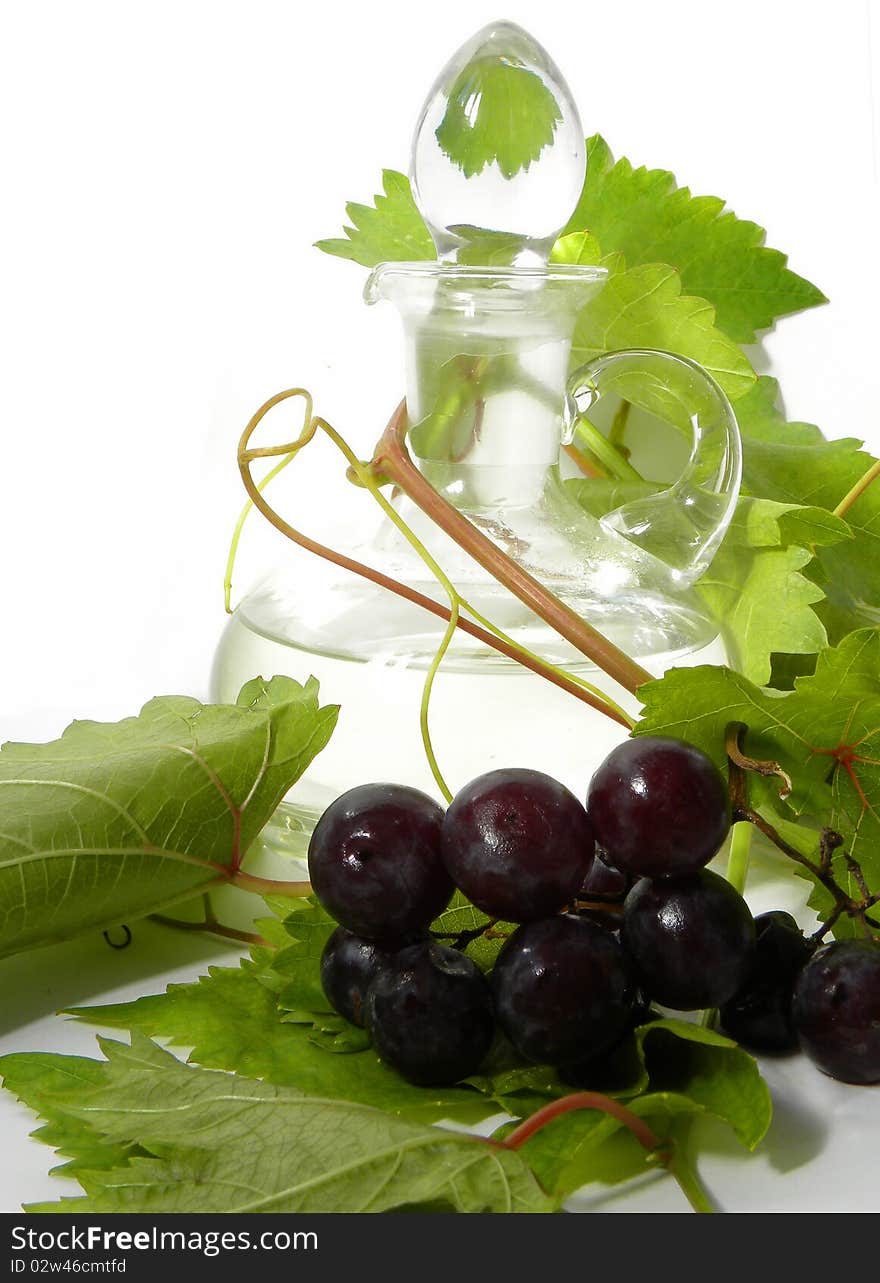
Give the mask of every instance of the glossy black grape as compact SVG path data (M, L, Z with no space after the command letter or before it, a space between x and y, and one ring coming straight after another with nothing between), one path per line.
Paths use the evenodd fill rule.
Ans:
M627 1087L640 1078L643 1070L632 1035L640 1027L662 1018L662 1013L651 1005L641 994L637 994L630 1018L626 1028L613 1045L585 1059L558 1067L561 1080L574 1087L593 1090L612 1091Z
M618 933L622 922L622 902L635 880L634 875L622 873L611 867L603 858L604 852L597 848L589 871L577 895L577 914L590 919L609 930Z
M470 900L491 917L520 922L541 918L562 908L578 893L594 855L593 833L584 807L568 789L547 775L532 770L511 768L492 771L473 780L458 793L447 811L443 828L443 859L455 883Z
M367 997L367 1026L378 1056L409 1081L423 1085L451 1084L477 1071L494 1037L494 1022L489 984L475 964L460 951L429 941L406 947L377 972Z
M500 951L492 976L497 1020L516 1049L529 1060L553 1064L580 1061L599 1054L616 1042L629 1025L637 994L635 982L625 955L613 935L590 920L566 914L521 925Z
M354 1024L360 1026L365 1025L365 1007L367 991L379 968L389 962L398 950L393 946L387 947L358 936L343 927L338 927L330 936L323 950L320 965L321 983L325 995L335 1011Z
M454 889L441 857L442 808L426 794L406 786L380 783L357 786L336 799L321 816L310 840L308 858L309 872L314 892L323 906L339 923L360 936L372 939L395 938L427 926L447 905Z
M706 869L683 877L639 881L625 900L621 941L635 963L644 990L661 1005L681 1011L717 1007L731 999L746 980L755 953L755 928L751 913L742 897L722 878Z
M748 975L743 986L720 1010L720 1020L723 1030L737 1041L756 1051L779 1052L794 1050L799 1045L792 1018L792 994L797 975L811 955L811 948L793 917L781 910L760 914L755 920L756 936L756 952Z
M801 971L795 985L792 1010L794 1024L802 1049L825 1074L849 1083L868 1084L880 1082L880 941L865 939L835 942L820 949Z
M591 865L578 893L579 898L591 899L622 900L634 883L634 875L620 871L612 866L606 858L606 854L602 848L597 848Z
M716 854L728 833L731 818L725 781L709 757L697 748L669 737L641 736L626 741L612 750L591 779L586 805L597 842L616 869L650 877L676 876L698 870Z

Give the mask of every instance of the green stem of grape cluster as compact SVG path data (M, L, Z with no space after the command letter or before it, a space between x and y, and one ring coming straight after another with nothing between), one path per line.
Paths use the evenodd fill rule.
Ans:
M620 451L589 419L582 415L578 419L576 427L576 435L587 448L590 453L599 461L609 476L622 481L640 482L644 480L640 473L630 464Z
M732 828L729 852L726 871L727 880L742 896L746 884L750 860L753 829L751 824L743 820L734 824Z

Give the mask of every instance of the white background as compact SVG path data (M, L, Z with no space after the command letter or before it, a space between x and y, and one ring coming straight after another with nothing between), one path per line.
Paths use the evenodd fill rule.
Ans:
M317 238L340 234L346 200L370 200L383 166L407 168L409 134L425 92L448 55L481 24L503 15L527 25L553 54L572 85L587 132L602 131L616 154L671 170L695 192L721 194L738 213L767 226L769 242L830 297L830 305L782 322L754 358L781 378L790 416L815 421L831 436L856 435L880 448L880 363L878 359L880 7L871 0L793 1L621 0L603 6L510 0L504 14L479 0L414 3L237 3L22 0L4 5L0 34L2 197L0 554L3 613L0 647L0 739L56 735L73 716L121 717L158 692L205 694L212 650L224 622L221 585L228 533L241 501L234 445L251 411L270 393L298 382L312 388L318 407L365 453L400 394L401 365L394 318L359 301L364 272L310 248ZM45 1020L29 1027L22 1002L3 1046L89 1047L91 1035ZM73 998L45 961L4 963L7 990L26 969L42 986L33 1016ZM13 1182L5 1206L32 1192L49 1155L30 1145L30 1189ZM77 947L84 980L74 992L102 995L102 975ZM29 1117L0 1097L0 1115L23 1138ZM133 994L157 987L130 962Z

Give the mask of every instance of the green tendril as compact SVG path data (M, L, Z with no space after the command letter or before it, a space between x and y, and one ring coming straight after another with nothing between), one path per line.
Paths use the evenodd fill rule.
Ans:
M441 773L433 748L429 725L429 710L434 681L456 630L459 616L459 606L457 601L451 599L450 608L450 619L441 641L426 675L420 706L420 727L423 745L430 769L439 789L447 802L451 802L454 796Z
M622 718L632 730L636 724L635 719L605 692L577 674L547 660L540 659L544 668L572 682L602 701ZM473 619L506 643L520 655L534 659L538 657L511 637L478 611L465 599L459 598L461 608L469 614Z
M231 604L233 572L244 524L253 506L253 501L248 499L242 509L233 531L226 566L224 580L224 607L227 614L232 614L234 610ZM257 485L257 489L262 493L269 483L292 462L304 442L301 441L275 465ZM291 390L290 397L302 397L304 401L303 420L304 432L312 419L313 403L311 395L305 388Z
M588 693L632 728L635 724L631 716L603 692L581 677L547 661L515 641L469 604L459 593L440 565L381 491L382 480L377 478L370 465L358 459L351 447L336 429L322 418L312 415L312 400L305 388L278 395L265 405L264 411L285 397L300 396L305 399L303 426L299 437L285 450L280 460L255 487L260 493L300 452L314 437L316 430L320 428L349 463L349 477L367 491L410 545L443 589L449 601L450 614L443 636L426 674L420 705L420 731L425 754L434 780L448 802L454 797L439 766L430 734L430 704L435 679L451 643L464 611L518 655L536 664L542 672L566 680ZM224 583L226 610L231 613L231 589L234 564L244 524L254 502L249 499L237 521L231 542ZM254 451L254 457L281 453L277 448Z

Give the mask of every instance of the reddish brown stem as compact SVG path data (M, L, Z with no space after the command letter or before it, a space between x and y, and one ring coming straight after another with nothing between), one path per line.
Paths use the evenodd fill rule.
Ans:
M568 642L627 690L635 694L641 684L651 680L651 675L550 592L526 570L508 557L465 517L440 495L414 465L405 445L407 421L405 402L401 402L391 419L377 446L372 462L376 474L399 485L426 515L441 528L479 564Z
M656 1162L662 1165L677 1182L696 1213L708 1213L716 1210L685 1150L686 1132L680 1126L677 1138L664 1144L646 1122L620 1102L601 1093L593 1092L577 1092L550 1102L518 1126L503 1141L490 1138L485 1142L497 1148L517 1150L546 1126L569 1112L581 1109L599 1111L613 1118L626 1128Z
M631 1111L619 1101L598 1092L578 1092L553 1100L537 1111L517 1127L503 1140L497 1143L506 1148L516 1150L555 1119L575 1110L587 1109L602 1112L614 1118L629 1130L639 1143L649 1152L660 1156L664 1162L669 1156L661 1154L661 1141L645 1121Z
M843 913L874 928L880 927L880 923L868 916L867 909L871 907L871 901L868 897L860 902L849 896L842 890L827 867L810 860L786 842L771 824L759 813L747 808L740 811L740 817L752 823L787 856L808 869L828 892L834 901L835 907L828 921L833 924ZM856 861L847 855L846 860L851 873L857 868L861 871Z
M565 453L575 464L582 474L590 478L604 478L608 475L599 467L593 463L585 453L572 444L563 447Z
M860 865L853 859L851 855L846 854L844 858L849 872L853 878L860 893L863 898L863 902L866 908L870 906L871 900L871 896Z
M836 903L840 903L845 910L854 906L854 902L842 892L831 875L818 864L803 855L790 845L762 815L748 807L739 808L741 818L753 824L789 858L807 868L816 879L829 891Z
M334 550L302 533L281 517L266 500L251 476L250 468L255 459L279 456L292 451L303 442L291 442L281 446L262 449L249 449L249 441L254 431L269 409L298 391L289 390L275 396L265 403L250 421L239 443L238 460L243 483L253 504L274 527L300 547L343 569L358 575L418 606L446 622L450 621L451 613L448 607L369 566ZM523 654L508 643L460 615L456 626L470 636L534 672L629 730L631 725L623 717L597 697L572 680L542 664L538 659Z
M755 761L742 752L741 739L748 727L734 722L727 726L725 739L729 765L730 800L734 819L750 822L785 855L807 869L832 897L833 907L826 921L812 939L818 942L844 913L863 924L866 928L878 926L866 913L872 904L860 865L850 854L844 854L844 860L863 897L861 902L846 894L835 879L832 869L833 852L843 843L842 836L826 826L818 837L819 857L818 863L804 855L786 841L771 823L748 804L747 772L780 776L787 784L790 792L790 779L777 762Z
M165 926L182 931L206 933L233 940L254 945L267 946L269 942L258 934L232 927L214 920L196 921L192 922L167 916L162 914L155 913L150 915L151 920Z
M576 910L593 910L621 916L624 910L623 905L623 900L607 899L575 899L574 906Z
M740 740L747 728L741 723L733 722L728 725L726 732L726 752L731 763L742 771L748 771L766 777L776 776L781 782L779 793L781 799L787 798L792 790L791 778L778 762L751 758L741 751Z
M307 897L311 893L312 889L310 881L291 881L270 879L249 873L239 868L230 879L230 885L242 890L254 892L262 896L277 895L293 898Z

